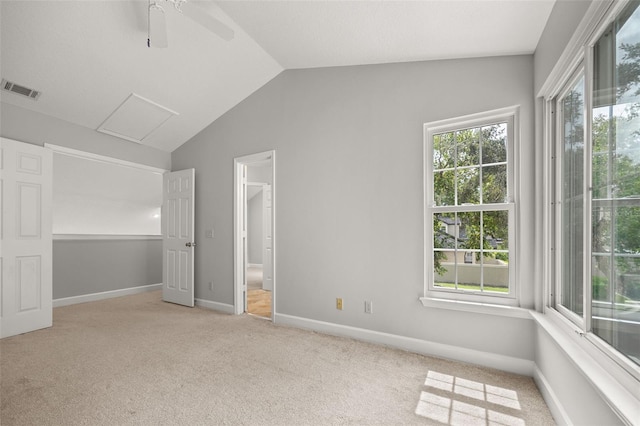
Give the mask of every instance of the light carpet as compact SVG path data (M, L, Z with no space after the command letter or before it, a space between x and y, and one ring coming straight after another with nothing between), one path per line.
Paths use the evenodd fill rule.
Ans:
M1 390L0 423L4 425L203 425L214 424L287 425L363 424L536 425L553 424L553 420L532 379L476 366L424 356L385 347L278 325L247 316L231 316L200 308L188 308L162 302L159 291L120 298L56 308L53 328L4 339L0 343Z

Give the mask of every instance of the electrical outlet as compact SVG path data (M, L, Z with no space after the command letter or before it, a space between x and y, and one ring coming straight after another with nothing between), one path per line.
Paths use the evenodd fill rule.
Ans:
M213 238L214 234L214 233L213 229L208 229L210 230L206 230L206 234L205 237L208 238Z
M343 309L343 299L341 298L336 298L336 309L341 310Z
M213 291L213 283L211 280L209 283L209 287L210 291Z
M371 314L372 312L372 301L365 301L364 304L364 312L367 314Z

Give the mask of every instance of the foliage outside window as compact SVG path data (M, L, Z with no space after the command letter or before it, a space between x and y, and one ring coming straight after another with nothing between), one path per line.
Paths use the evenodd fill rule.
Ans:
M558 220L561 236L558 242L559 270L555 300L557 309L586 330L591 332L640 366L640 31L640 2L632 1L598 39L593 48L593 68L581 72L556 99L558 139L557 188L559 192ZM589 77L593 83L593 90L590 94L591 112L587 113L589 104L585 83ZM590 135L585 125L590 118Z
M436 123L426 125L425 155L426 239L427 243L426 255L428 291L455 298L484 296L515 297L512 278L514 265L512 253L514 208L511 177L513 142L514 110L505 112L481 114L471 121L467 119L443 125Z

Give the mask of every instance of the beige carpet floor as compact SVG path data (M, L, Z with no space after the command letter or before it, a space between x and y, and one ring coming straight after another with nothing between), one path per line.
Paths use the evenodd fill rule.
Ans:
M428 357L375 345L277 325L249 316L230 316L199 308L188 308L161 302L159 291L121 298L56 308L53 328L0 340L1 391L0 424L4 425L187 425L232 424L255 425L394 424L505 425L553 425L553 420L532 379L480 367Z

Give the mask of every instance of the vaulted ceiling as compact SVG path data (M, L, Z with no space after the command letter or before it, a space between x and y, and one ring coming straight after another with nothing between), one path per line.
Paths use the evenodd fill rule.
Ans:
M176 11L165 0L156 0L165 10L169 47L164 49L147 47L148 0L108 1L1 1L0 75L3 79L40 91L41 95L36 101L1 90L0 101L52 116L91 129L98 129L131 94L152 102L127 109L120 119L120 124L134 129L149 122L153 129L154 114L167 110L177 113L157 116L160 126L140 143L171 152L285 69L339 66L533 53L556 0L512 0L336 1L316 0L195 2L202 12L220 20L234 31L234 38L227 42Z

